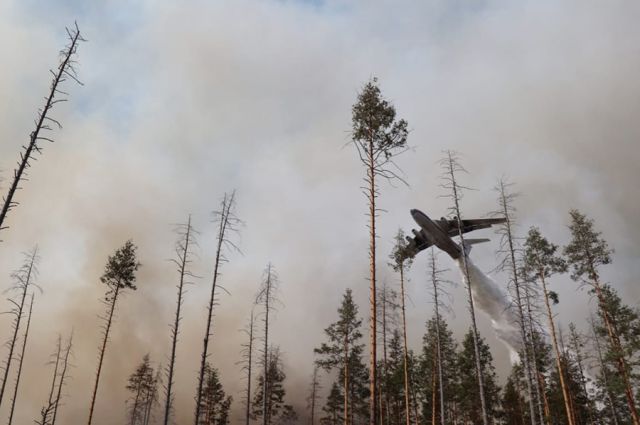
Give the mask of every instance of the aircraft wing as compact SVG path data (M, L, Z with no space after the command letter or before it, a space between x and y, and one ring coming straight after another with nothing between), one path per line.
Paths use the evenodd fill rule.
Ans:
M408 236L406 238L407 242L408 242L404 250L404 254L405 258L410 258L414 257L417 253L435 244L431 241L427 236L424 230L421 229L420 231L412 230L414 236L413 238Z
M503 223L507 220L504 218L487 218L483 219L465 219L461 220L462 229L462 233L465 233L477 230L488 228L494 225ZM450 237L459 236L458 224L458 220L454 219L455 220L445 220L444 222L445 230ZM439 220L438 225L443 226L443 221Z

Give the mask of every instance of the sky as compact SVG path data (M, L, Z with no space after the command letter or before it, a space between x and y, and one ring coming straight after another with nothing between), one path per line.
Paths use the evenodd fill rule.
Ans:
M364 319L368 294L366 202L360 191L364 171L350 142L351 108L362 85L377 76L382 92L409 123L409 150L396 160L409 186L381 184L378 265L381 283L399 284L386 262L396 231L413 227L409 209L418 207L434 218L447 214L438 163L445 149L457 150L468 173L460 179L473 190L466 193L461 207L465 217L483 217L496 208L495 182L504 176L516 185L519 236L534 224L557 245L568 243L568 210L575 207L591 217L615 251L613 265L603 268L603 275L632 306L640 299L637 278L640 274L639 177L640 37L640 4L629 0L498 1L320 0L154 1L56 2L0 0L0 166L3 192L51 80L47 69L55 67L66 36L64 28L77 22L87 42L78 47L78 73L84 85L64 84L70 101L57 106L53 116L64 124L30 171L0 242L0 288L11 287L11 272L20 266L24 252L38 245L41 258L31 334L16 422L28 423L39 414L53 369L46 364L58 334L75 334L74 366L61 421L75 423L86 420L97 352L104 289L99 280L108 255L130 238L139 246L138 290L122 298L108 349L94 424L122 423L125 413L125 380L146 352L155 363L166 363L170 345L168 327L175 309L177 273L169 259L174 256L175 226L191 214L199 235L193 272L200 277L188 289L177 356L175 420L190 420L215 246L215 227L211 216L226 191L237 190L237 214L245 224L235 239L243 253L230 253L221 281L230 294L221 294L215 318L212 361L235 402L232 423L240 423L242 377L237 362L245 324L265 266L271 261L279 273L282 305L273 322L272 341L282 349L290 399L304 415L304 397L313 367L313 348L323 342L323 329L333 321L345 287L352 288ZM408 289L409 346L418 350L426 320L432 315L424 255L412 267ZM557 320L563 327L573 320L583 331L594 302L565 275L551 281L560 298ZM509 372L508 351L494 336L487 317L479 312L480 333L489 341L501 378ZM493 242L475 247L471 258L487 273L496 267L497 236L488 230L476 234ZM447 317L459 339L469 325L463 287L451 288L453 314ZM452 280L461 281L452 261L442 254L439 259ZM1 315L2 337L9 337L10 317ZM506 277L493 272L493 279L504 288ZM324 375L323 384L328 389L331 377Z

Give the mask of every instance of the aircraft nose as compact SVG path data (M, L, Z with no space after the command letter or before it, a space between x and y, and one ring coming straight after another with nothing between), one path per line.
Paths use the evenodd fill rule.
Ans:
M410 213L414 219L416 219L424 215L420 210L416 209L412 209L411 208Z

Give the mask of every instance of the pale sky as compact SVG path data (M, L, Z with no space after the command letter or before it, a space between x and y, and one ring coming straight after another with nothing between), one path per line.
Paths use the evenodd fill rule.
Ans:
M183 330L178 348L176 419L191 418L215 238L210 216L225 191L238 190L237 214L247 223L237 241L244 254L232 254L223 271L223 284L231 294L222 296L216 313L212 363L219 368L226 390L235 397L233 423L240 423L242 380L236 361L243 338L241 332L266 263L272 261L280 275L283 306L274 321L272 341L283 349L289 395L302 415L315 347L323 341L322 330L333 321L345 287L352 287L365 322L368 291L366 203L359 189L364 172L350 141L351 107L362 84L377 75L383 93L409 123L411 150L397 160L410 187L382 185L378 262L381 279L394 286L398 282L386 264L395 231L413 227L409 208L419 208L435 218L446 214L447 202L440 197L438 160L444 149L458 150L469 173L462 182L476 189L463 199L463 215L480 218L497 207L493 187L503 174L517 184L520 235L532 224L560 246L568 241L568 210L576 207L592 218L616 252L604 275L632 306L640 300L640 233L637 222L639 192L640 82L640 5L634 1L446 1L275 1L271 0L201 1L0 1L0 165L3 192L50 82L48 69L57 65L57 53L65 43L64 27L77 22L87 42L78 47L78 72L85 86L66 84L71 99L53 113L65 125L35 164L17 199L22 204L9 215L0 250L0 288L10 287L10 272L20 266L21 253L38 244L42 257L38 282L45 292L37 296L16 423L32 423L44 402L52 369L45 364L58 334L76 330L75 367L60 420L72 424L86 420L97 352L101 288L99 280L107 256L131 237L140 249L139 290L122 299L106 359L95 425L123 422L126 378L147 351L154 361L166 363L170 345L168 328L175 304L177 274L168 260L173 254L172 224L193 216L200 244L193 272L203 277L186 294ZM410 347L417 349L432 309L426 289L426 255L415 262L408 286ZM559 321L564 327L574 320L582 330L592 304L566 275L551 283L560 294ZM486 272L496 267L497 236L488 231L476 234L495 241L475 247L471 257ZM501 377L509 371L507 350L493 335L486 317L479 313L481 332L489 340ZM452 325L459 339L469 324L463 289L454 289ZM4 336L9 336L9 317L0 318ZM453 262L441 255L441 266L453 269ZM504 275L492 277L504 286Z

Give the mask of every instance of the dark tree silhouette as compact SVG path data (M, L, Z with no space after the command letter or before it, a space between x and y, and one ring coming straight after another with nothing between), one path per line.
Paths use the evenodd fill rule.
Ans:
M209 343L210 339L213 335L212 326L213 314L217 301L217 290L219 286L218 280L221 274L220 269L223 263L227 261L225 251L230 248L234 250L238 250L236 246L229 238L229 233L237 232L240 221L235 215L235 191L229 194L225 194L221 202L219 211L214 212L214 217L218 224L218 228L216 246L216 250L211 288L211 293L207 310L207 314L206 329L204 338L197 386L195 416L194 423L197 425L199 420L202 394L206 364L208 357Z
M249 321L245 329L241 330L248 337L246 342L242 344L241 359L239 362L242 371L246 372L246 391L244 396L245 400L245 424L249 425L251 418L251 397L252 379L255 337L256 339L255 319L254 306L251 311Z
M60 122L50 116L51 109L58 103L66 101L66 97L58 98L58 96L68 96L58 87L68 79L75 81L80 84L74 66L78 43L85 40L80 35L79 27L75 25L73 29L66 28L69 41L68 45L60 52L61 61L56 71L50 70L53 77L49 92L45 100L45 106L38 111L35 123L35 129L30 133L28 145L24 146L7 193L4 198L2 208L0 212L0 232L8 227L3 224L9 211L19 204L13 199L16 193L20 188L20 184L26 180L27 170L35 159L33 155L42 153L43 148L40 143L42 141L53 142L52 138L41 135L43 132L52 130L52 125L62 128Z
M21 268L12 274L14 281L14 286L9 290L17 292L17 301L13 299L9 298L9 302L13 305L10 312L14 317L12 323L12 334L11 338L8 342L9 349L4 366L2 383L0 387L0 405L1 405L6 387L11 366L14 359L14 353L18 338L21 322L23 318L26 298L31 286L36 286L34 280L37 275L38 250L36 246L30 253L25 254L25 260Z
M115 309L117 301L124 290L136 290L135 282L136 278L136 272L140 265L136 257L136 252L137 248L130 239L112 255L108 257L104 273L99 279L107 288L104 300L107 310L106 315L102 318L104 322L101 345L99 349L99 356L94 387L92 392L88 420L88 425L92 423L95 405L103 363L110 331L113 323Z
M29 312L27 318L27 322L23 338L21 351L19 359L18 370L11 403L10 415L9 416L8 424L11 425L12 423L17 398L21 375L22 374L24 359L28 337L32 314L33 308L34 298L34 294L31 294L31 300L29 308Z
M180 236L175 246L176 258L171 261L176 265L179 277L177 288L178 292L177 294L176 309L174 321L171 327L171 352L166 372L167 382L165 392L164 425L168 425L173 406L174 397L173 392L173 388L177 345L179 332L179 326L182 319L181 310L183 304L184 290L185 285L191 283L187 280L195 276L188 270L191 263L191 247L196 243L194 239L194 231L191 224L191 216L189 216L187 224L178 225L176 230Z

